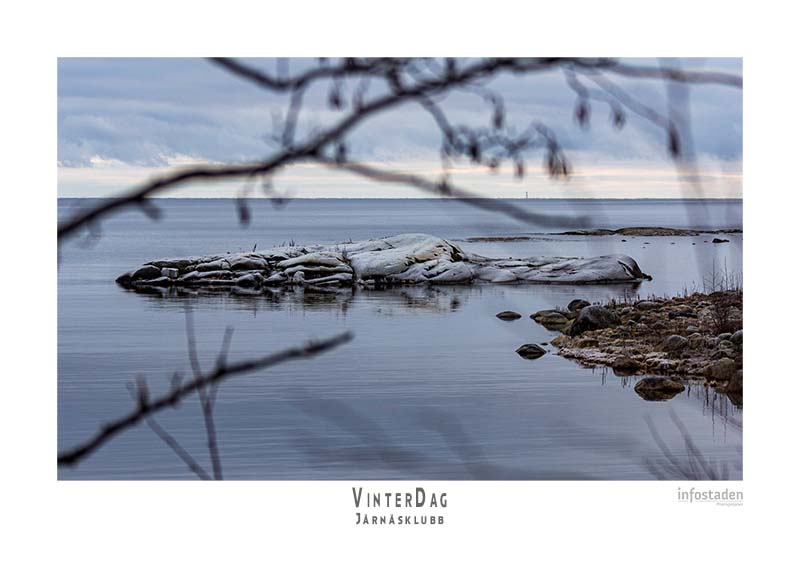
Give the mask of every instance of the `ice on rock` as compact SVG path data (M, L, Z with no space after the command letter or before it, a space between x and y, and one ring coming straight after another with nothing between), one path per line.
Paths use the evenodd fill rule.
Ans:
M207 256L190 259L153 261L135 271L123 274L117 280L123 287L152 286L152 278L160 277L158 286L202 287L209 284L220 285L222 281L254 283L260 287L282 283L324 287L356 283L364 285L375 284L465 283L476 282L506 283L511 282L588 284L601 283L636 282L651 278L642 272L635 260L625 255L611 255L588 258L534 257L519 259L494 259L463 251L459 246L439 237L423 234L404 234L395 236L333 246L277 247L257 252ZM163 267L171 270L161 277Z

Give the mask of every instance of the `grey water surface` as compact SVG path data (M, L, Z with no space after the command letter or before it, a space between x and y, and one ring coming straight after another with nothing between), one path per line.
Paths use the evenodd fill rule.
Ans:
M547 234L572 228L536 228L450 200L295 200L278 209L268 200L252 201L252 223L240 227L232 200L156 200L164 216L155 222L136 210L127 210L103 222L98 239L73 239L61 247L58 274L58 447L61 451L91 436L102 423L122 415L134 407L126 385L143 374L153 395L168 390L173 371L191 375L187 351L186 312L192 312L202 366L212 368L227 326L235 328L228 360L246 359L350 329L355 340L327 354L227 380L219 390L215 417L225 479L654 479L651 466L666 457L649 430L647 418L677 459L688 462L686 443L672 415L684 425L704 459L736 480L742 477L742 410L712 389L696 386L666 402L645 402L632 390L637 378L622 378L602 369L586 369L552 353L528 362L513 352L520 344L549 342L555 336L526 316L580 297L594 302L629 296L672 295L701 288L711 270L739 274L742 268L742 234L725 235L730 243L712 244L713 234L688 237L584 237ZM488 285L418 287L319 293L299 290L264 297L165 297L140 294L120 288L113 278L147 260L265 248L286 243L321 244L380 237L406 232L424 232L455 240L463 249L494 256L629 254L654 279L639 286ZM592 216L591 227L656 226L717 229L742 227L742 201L614 200L526 200L517 205L541 212ZM118 436L76 467L59 469L59 479L192 479L195 475L143 424ZM156 419L210 472L206 435L196 396L159 414ZM466 242L469 237L530 235L531 240L508 242ZM90 203L64 198L58 202L59 220ZM506 323L494 318L502 310L518 311L524 319Z

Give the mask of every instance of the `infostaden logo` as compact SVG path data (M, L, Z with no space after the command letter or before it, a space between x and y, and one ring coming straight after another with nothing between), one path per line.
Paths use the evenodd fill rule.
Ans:
M743 491L732 490L727 488L720 490L699 488L697 487L686 488L678 487L677 494L678 502L690 504L701 503L705 504L712 503L719 506L743 506Z

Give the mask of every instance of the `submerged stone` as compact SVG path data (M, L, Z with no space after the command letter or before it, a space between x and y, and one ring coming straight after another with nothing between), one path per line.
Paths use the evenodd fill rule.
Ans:
M504 311L497 314L496 313L496 317L502 320L507 321L511 321L519 319L522 317L519 313L511 311Z
M641 364L636 360L626 356L617 357L612 364L612 369L615 373L624 375L634 373L641 368Z
M546 350L537 344L525 344L517 348L516 352L522 357L526 359L536 359L541 357L547 353Z
M669 400L685 390L684 385L677 381L661 376L646 376L639 381L634 387L634 391L642 398L649 401L658 401Z

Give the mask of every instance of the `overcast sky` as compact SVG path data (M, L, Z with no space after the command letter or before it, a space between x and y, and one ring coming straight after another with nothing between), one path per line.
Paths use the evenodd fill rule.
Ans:
M60 59L58 65L58 193L60 197L106 196L117 193L164 170L192 164L259 160L275 149L268 141L274 110L286 109L286 98L266 93L201 59ZM534 151L529 157L529 176L521 182L514 179L509 169L492 176L465 163L454 175L456 183L489 197L591 197L627 198L693 196L680 182L666 153L663 131L632 115L621 132L610 127L608 107L593 102L591 127L584 131L574 121L575 96L559 71L525 77L501 76L489 85L505 98L509 123L523 125L538 119L555 131L576 171L568 182L552 182L541 172L542 156ZM742 90L713 86L697 86L691 89L692 130L705 197L742 197ZM441 136L429 116L409 103L368 121L347 139L352 157L420 174L437 174ZM403 187L389 187L313 167L303 166L286 170L275 180L278 190L297 197L382 197L425 196ZM453 122L475 126L488 125L491 115L485 103L474 94L458 93L442 103ZM330 123L338 113L328 109L326 89L309 92L300 122L301 133ZM666 109L665 87L660 81L619 81L633 96L664 113ZM241 189L241 183L187 186L171 196L229 196ZM741 59L699 59L682 61L684 66L742 73ZM278 63L273 59L247 61L274 72ZM309 62L290 60L290 70L299 70ZM383 88L377 84L371 88L376 93Z

